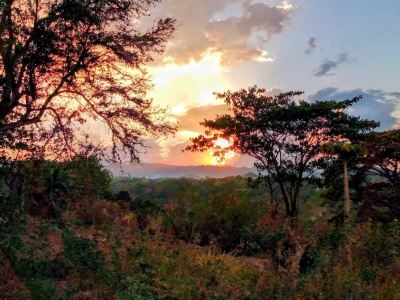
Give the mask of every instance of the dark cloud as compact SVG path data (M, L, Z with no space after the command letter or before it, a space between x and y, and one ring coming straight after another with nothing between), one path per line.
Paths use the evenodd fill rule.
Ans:
M290 11L278 6L273 6L263 3L252 3L246 0L242 7L241 15L228 17L220 20L214 20L214 15L221 12L231 4L240 3L240 0L166 0L159 4L151 13L152 17L161 17L170 16L176 18L181 25L164 56L171 56L177 64L187 63L192 60L199 61L207 54L216 54L221 55L222 65L231 65L256 59L266 54L261 49L264 44L272 35L281 33L290 16ZM258 44L254 45L254 37L257 37Z
M326 60L319 66L318 70L315 70L314 73L315 76L327 76L334 75L337 73L328 73L333 69L337 69L338 65L343 64L341 63L347 62L349 61L347 53L341 53L336 61Z
M338 59L336 63L339 64L344 63L342 62L347 62L349 61L348 56L348 54L346 53L341 53L340 55L339 53Z
M332 69L337 68L337 63L333 61L324 61L320 66L318 70L319 71L314 71L314 75L317 76L329 76L337 74L335 73L327 73Z
M308 55L312 53L314 49L315 47L316 49L316 39L315 37L311 37L308 42L308 48L303 52Z
M393 128L397 120L392 114L395 110L397 101L392 97L399 93L397 92L392 93L381 90L372 90L372 89L364 91L361 89L357 89L349 91L338 91L338 88L329 87L318 91L317 93L308 97L308 101L325 100L335 100L339 101L347 99L351 99L362 94L362 100L352 106L348 113L355 116L359 116L362 118L381 122L380 123L379 131L386 130Z

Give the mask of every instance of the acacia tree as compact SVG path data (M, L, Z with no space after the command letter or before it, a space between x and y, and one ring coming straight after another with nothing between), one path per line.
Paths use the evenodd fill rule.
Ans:
M74 151L81 124L89 120L96 120L102 122L110 132L112 143L112 159L119 159L118 150L126 151L132 160L138 160L138 146L143 146L143 136L166 134L175 131L176 127L173 123L166 121L164 109L153 106L152 100L146 98L146 93L151 86L147 75L142 66L153 59L153 55L162 53L166 42L171 38L175 28L175 20L168 18L154 22L153 26L142 32L135 29L135 22L140 18L148 15L148 8L161 0L0 0L0 141L3 145L14 144L20 140L29 141L45 147L56 144L51 150L60 154Z
M385 179L395 188L400 189L400 130L389 130L391 131L379 132L373 132L367 135L365 142L363 144L367 151L366 162L366 169L369 174L379 176Z
M267 173L268 180L272 180L278 187L285 206L287 216L293 218L297 217L299 210L299 192L304 181L312 179L316 170L324 168L329 157L321 152L321 145L331 142L335 143L345 140L353 140L376 127L378 123L347 115L344 110L361 99L361 95L350 100L338 101L318 101L311 103L304 101L295 101L294 96L300 96L303 92L294 92L284 93L271 97L265 96L266 91L255 86L247 90L243 89L237 92L228 92L216 94L218 98L223 99L230 109L230 114L217 116L215 120L205 120L201 123L206 129L205 134L192 139L192 144L185 149L189 151L203 151L210 148L214 148L215 141L220 137L231 141L233 145L224 149L217 149L221 152L230 150L256 158L256 166L260 172Z
M363 202L359 216L363 218L370 218L387 222L388 220L392 220L400 217L400 130L390 130L383 132L373 132L367 135L365 140L362 144L367 150L364 163L366 175L370 175L372 180L368 183L363 196ZM384 208L388 209L385 213Z

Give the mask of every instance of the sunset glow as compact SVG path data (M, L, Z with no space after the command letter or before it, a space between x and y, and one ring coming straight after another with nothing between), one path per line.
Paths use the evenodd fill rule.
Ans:
M397 60L385 66L378 64L389 76L375 77L361 67L362 62L374 61L382 49L376 44L371 44L368 35L362 36L359 29L347 23L346 29L331 32L331 28L341 28L342 24L329 17L332 12L331 8L348 19L356 18L356 24L363 24L364 28L370 26L366 21L377 16L373 11L365 10L355 17L347 7L358 7L359 4L336 3L330 7L325 0L316 2L287 0L269 1L228 1L218 0L207 2L177 0L173 1L162 1L151 13L153 17L162 18L167 14L177 19L181 26L169 43L166 51L145 68L155 87L148 94L156 104L167 108L172 118L181 124L175 136L160 137L152 141L153 151L151 155L143 155L143 161L188 165L198 164L215 165L237 165L243 156L229 151L221 158L214 156L216 149L200 153L180 152L190 144L190 139L204 133L204 127L199 123L205 120L213 120L216 116L229 113L222 100L215 97L214 92L236 91L255 85L266 90L265 97L293 90L306 91L302 100L309 101L335 99L348 99L363 94L363 107L355 105L349 113L380 121L383 130L399 126L400 110L396 78L398 67ZM398 49L396 40L382 34L389 51L387 57L397 55L394 49ZM382 19L381 29L390 18L398 28L396 21L388 16L394 9L388 4L381 4L382 14L387 17ZM353 38L349 39L342 32L358 36L363 43L371 47L369 51L361 51ZM224 148L229 146L228 141L217 141L215 145ZM311 24L322 24L318 28Z
M400 0L367 1L291 0L0 0L0 299L301 299L400 299L400 13Z
M205 159L206 164L216 166L223 166L230 160L235 157L236 153L235 152L230 150L219 156L215 156L215 152L216 151L212 150L210 152L210 156ZM214 144L215 147L219 147L223 149L230 147L232 143L225 139L219 138Z
M217 54L206 53L202 59L198 62L191 60L189 64L183 65L176 64L172 58L169 59L163 68L158 68L155 72L154 78L153 82L157 88L162 88L162 87L172 83L175 78L180 76L191 75L198 77L206 76L207 77L213 74L217 74L221 73L223 69L220 64L220 56Z
M212 104L216 104L215 98L212 92L222 92L230 87L223 75L225 71L220 62L220 56L216 53L209 52L204 54L200 61L196 61L192 59L188 64L178 64L172 58L161 67L148 69L153 78L154 90L151 95L155 100L161 104L167 103L172 109L172 114L180 114L184 106L186 110L191 107L195 107Z

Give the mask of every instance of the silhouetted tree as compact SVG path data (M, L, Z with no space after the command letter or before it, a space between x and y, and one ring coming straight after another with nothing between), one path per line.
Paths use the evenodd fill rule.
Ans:
M257 160L256 165L259 171L267 174L267 178L272 185L271 180L278 186L284 203L288 217L297 217L299 208L299 192L304 180L312 179L316 170L324 168L330 156L321 153L321 145L331 142L335 143L345 140L351 141L378 126L378 123L347 115L344 110L361 99L361 95L350 100L338 101L318 101L311 103L301 100L296 102L293 97L300 96L303 92L294 92L284 93L271 97L265 96L266 90L252 87L247 90L242 89L238 92L228 92L217 94L218 98L223 99L230 109L230 114L220 115L214 120L206 120L201 123L207 129L205 134L192 139L193 144L187 147L187 151L202 151L215 147L217 155L230 150L251 156ZM232 145L224 150L215 146L215 141L220 138L231 141Z
M395 187L400 189L400 130L389 130L391 131L379 132L373 132L368 135L363 145L367 149L366 164L366 168L369 174L381 177Z
M175 29L175 20L168 18L156 22L146 32L139 32L135 24L138 19L147 15L150 6L156 3L160 0L52 0L48 1L36 0L1 0L0 5L0 141L3 147L21 141L50 149L52 155L64 155L75 151L82 123L93 119L105 125L111 135L113 160L119 160L118 149L127 152L133 161L139 160L137 146L143 146L143 136L166 134L174 131L177 127L165 119L165 110L154 106L151 99L146 98L146 93L151 86L145 70L141 67L152 59L152 55L162 53L166 43L171 37Z
M366 173L372 177L363 196L362 206L359 215L360 218L369 218L385 222L395 219L400 217L400 130L392 130L383 132L373 132L367 135L366 139L363 145L367 150L367 154L365 160L365 167Z

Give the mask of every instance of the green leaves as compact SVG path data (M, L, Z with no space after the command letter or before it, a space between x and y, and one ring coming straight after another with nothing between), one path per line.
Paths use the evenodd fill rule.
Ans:
M367 149L363 147L363 146L359 144L341 143L327 143L321 146L321 152L327 154L334 156L338 156L340 158L338 159L346 160L360 158L364 156L367 152Z

